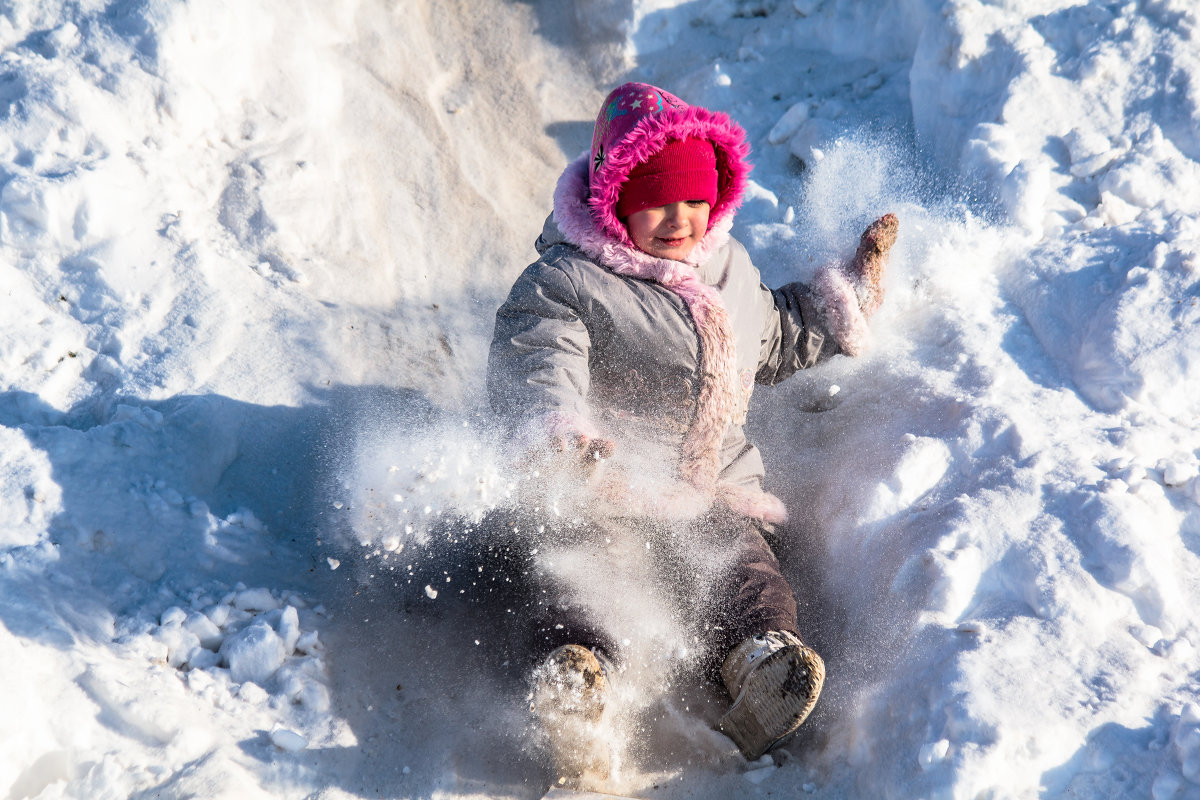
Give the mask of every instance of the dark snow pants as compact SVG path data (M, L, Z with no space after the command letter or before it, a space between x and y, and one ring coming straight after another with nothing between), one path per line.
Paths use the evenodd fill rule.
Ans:
M571 527L552 527L530 520L523 541L532 552L521 566L526 597L526 648L531 659L538 661L560 644L573 643L598 647L618 663L642 645L641 657L665 646L689 651L703 671L713 675L726 654L745 638L770 630L797 631L796 600L763 533L771 533L769 525L745 518L722 506L689 523L637 519L594 521Z

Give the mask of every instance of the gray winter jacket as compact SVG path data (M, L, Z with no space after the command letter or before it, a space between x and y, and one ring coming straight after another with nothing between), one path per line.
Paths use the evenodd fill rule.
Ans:
M868 332L853 288L837 268L818 271L813 288L794 283L774 292L764 287L744 248L728 235L751 170L744 131L725 114L693 106L656 87L631 83L613 94L596 119L591 149L566 167L555 189L553 214L537 244L542 257L522 274L498 312L488 369L488 390L493 407L529 449L582 435L615 440L617 452L600 470L583 471L589 512L630 516L694 517L719 501L748 516L778 523L787 515L782 503L762 490L763 462L742 431L753 383L773 384L838 352L857 353ZM631 171L675 140L699 138L713 144L718 186L705 233L681 261L656 257L637 248L616 208Z
M696 417L704 364L697 325L681 297L654 280L617 274L569 243L551 216L535 246L542 257L525 270L498 311L488 367L488 390L493 409L518 430L575 431L616 440L615 464L646 453L678 454ZM743 245L727 236L720 247L695 268L701 281L716 290L728 316L736 373L732 411L720 439L716 485L710 493L746 515L779 523L787 515L778 499L762 491L763 465L759 451L747 441L742 429L753 383L774 384L839 352L838 345L821 323L820 304L806 285L795 282L773 291L764 286ZM624 482L645 474L640 465L626 470ZM630 501L640 493L635 481L627 487Z

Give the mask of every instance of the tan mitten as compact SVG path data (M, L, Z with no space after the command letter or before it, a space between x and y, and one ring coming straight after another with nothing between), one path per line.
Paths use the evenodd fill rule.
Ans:
M888 213L871 223L862 235L858 249L848 264L843 268L855 289L860 308L866 317L873 315L881 305L884 297L883 276L890 250L896 241L900 224L896 215Z

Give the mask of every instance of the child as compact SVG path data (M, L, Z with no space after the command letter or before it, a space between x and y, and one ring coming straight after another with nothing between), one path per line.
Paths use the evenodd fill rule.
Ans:
M763 534L787 518L782 501L762 490L763 462L741 429L754 382L772 384L838 354L858 355L867 340L866 320L882 301L881 273L899 224L891 214L870 225L849 265L822 270L810 286L794 283L773 291L764 287L744 248L728 234L750 170L745 132L724 114L689 105L655 86L631 82L611 91L597 118L590 153L569 164L557 184L553 212L536 244L541 257L519 277L498 313L488 366L488 391L492 406L533 453L557 455L589 493L588 519L570 535L586 554L574 570L548 557L538 570L538 626L545 660L536 672L535 711L542 718L597 720L603 711L606 688L621 657L622 627L637 624L621 607L628 593L642 594L690 629L704 645L696 663L716 666L733 702L719 723L748 759L755 759L794 732L814 707L824 678L823 661L798 637L795 599ZM630 558L629 540L670 551L652 567ZM580 588L588 577L605 587ZM563 770L597 767L581 762Z

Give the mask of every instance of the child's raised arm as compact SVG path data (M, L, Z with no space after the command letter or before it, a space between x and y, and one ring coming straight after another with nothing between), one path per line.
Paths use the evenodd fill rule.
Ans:
M884 293L882 280L889 252L896 240L899 228L898 218L893 214L886 214L873 222L862 235L856 253L846 264L820 270L811 285L792 283L768 292L775 312L767 315L756 382L771 385L783 380L798 370L810 367L838 353L856 357L864 351L869 337L867 321L882 304Z

